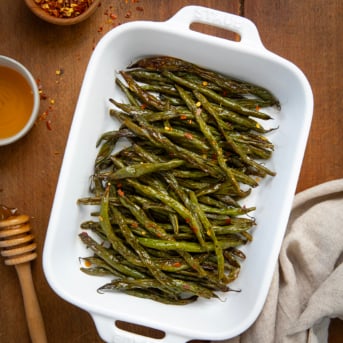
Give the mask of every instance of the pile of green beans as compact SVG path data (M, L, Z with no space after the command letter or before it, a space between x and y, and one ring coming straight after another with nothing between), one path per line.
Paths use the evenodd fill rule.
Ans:
M265 136L269 131L260 123L273 118L262 110L266 107L281 107L278 101L267 89L228 77L179 59L165 56L159 56L140 60L119 73L114 81L125 97L124 103L111 98L110 116L122 123L117 130L103 133L96 144L99 149L95 162L90 187L91 196L78 199L79 205L98 205L99 210L90 213L93 219L81 223L80 239L92 252L91 256L82 258L82 272L98 276L109 275L114 280L98 288L99 292L118 291L168 304L188 304L200 297L208 299L218 297L217 293L230 291L229 284L237 278L245 256L240 247L253 240L251 230L257 224L251 214L255 207L246 207L241 203L259 184L259 179L268 176L274 176L275 172L266 167L264 161L271 158L274 146Z

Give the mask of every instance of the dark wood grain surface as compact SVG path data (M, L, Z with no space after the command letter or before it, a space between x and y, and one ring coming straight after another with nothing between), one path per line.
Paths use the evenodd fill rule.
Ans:
M23 0L0 1L0 53L19 60L30 70L39 83L46 99L41 101L40 116L31 132L24 138L10 146L0 147L0 203L15 207L33 217L32 224L38 247L39 258L32 263L33 276L46 324L47 334L51 343L101 342L90 316L85 312L71 305L60 298L50 289L44 277L41 260L43 245L57 181L70 126L86 66L94 48L104 34L121 23L136 20L165 21L184 5L195 4L243 15L255 22L266 48L290 60L303 70L310 82L314 93L315 105L313 121L297 189L298 192L323 182L343 177L342 121L343 105L341 94L343 87L343 70L340 65L343 58L343 46L341 42L343 34L342 18L343 14L343 1L312 0L308 1L288 0L271 1L267 0L207 0L189 1L129 0L101 0L101 6L89 20L75 26L67 27L53 26L42 21L33 15L25 5ZM0 295L0 342L30 342L24 314L20 290L15 270L0 263L1 286ZM343 329L341 320L333 320L330 330L330 343L342 342ZM214 28L199 28L205 32L231 39L230 33ZM55 71L63 71L60 75Z

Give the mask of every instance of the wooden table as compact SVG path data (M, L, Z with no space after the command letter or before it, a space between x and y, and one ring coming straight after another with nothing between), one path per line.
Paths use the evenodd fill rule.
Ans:
M170 1L148 0L102 0L101 6L89 20L76 26L68 27L53 26L42 21L33 15L22 1L0 1L0 53L21 61L36 77L47 99L41 101L40 117L33 129L26 137L14 144L0 148L0 203L17 208L33 217L32 224L38 247L38 252L41 257L50 212L65 146L73 114L86 66L93 50L100 38L108 31L119 24L135 20L149 20L164 21L185 5L196 4L242 15L254 21L258 27L262 40L267 48L293 62L303 70L312 85L315 102L313 122L297 190L300 191L323 182L343 177L343 150L340 146L343 126L343 104L341 92L343 88L343 71L341 64L343 57L343 46L340 41L343 34L342 18L343 14L343 2L339 0L313 0L309 1L287 0L280 1L260 0L200 0L194 1L176 0ZM49 341L58 343L65 342L101 342L89 315L59 298L49 287L44 277L40 258L32 264L34 280L45 319ZM30 342L24 316L22 301L15 270L0 263L1 286L0 297L0 342ZM343 334L342 322L335 320L331 326L330 343L339 342ZM208 33L230 37L229 33L213 28L201 28Z

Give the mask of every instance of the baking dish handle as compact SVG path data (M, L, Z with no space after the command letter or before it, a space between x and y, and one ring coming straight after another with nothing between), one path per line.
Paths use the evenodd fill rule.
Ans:
M96 314L90 314L95 324L97 330L101 338L107 343L165 343L185 343L190 338L169 333L165 333L164 338L156 338L148 337L126 331L119 328L115 325L115 319L108 317L103 316Z
M241 16L201 6L194 6L186 6L182 8L168 20L164 22L168 25L172 24L172 25L185 30L190 29L190 25L193 23L198 23L205 24L235 32L240 36L240 41L235 43L247 45L256 48L264 48L263 44L260 38L257 28L253 22L248 19Z

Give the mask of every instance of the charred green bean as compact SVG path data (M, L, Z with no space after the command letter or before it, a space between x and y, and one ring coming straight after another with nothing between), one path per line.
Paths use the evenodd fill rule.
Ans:
M238 277L245 254L240 248L253 240L253 229L258 223L253 216L256 206L245 206L245 200L259 185L259 178L272 177L277 174L268 168L265 162L272 157L275 145L266 137L271 130L263 122L272 119L267 107L272 106L280 109L280 103L271 92L258 85L235 79L182 60L166 56L158 56L140 60L123 70L119 71L114 83L126 98L123 103L111 97L109 114L119 125L119 129L104 132L95 143L98 150L90 180L90 194L79 198L77 202L80 206L92 206L91 219L83 221L80 226L83 231L79 236L82 243L87 246L93 255L80 258L82 272L92 276L113 276L113 280L98 289L99 294L106 291L119 292L168 304L186 305L200 297L206 299L218 297L217 292L227 292L231 290L227 285ZM128 142L124 147L120 144L123 139Z

